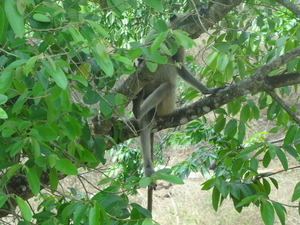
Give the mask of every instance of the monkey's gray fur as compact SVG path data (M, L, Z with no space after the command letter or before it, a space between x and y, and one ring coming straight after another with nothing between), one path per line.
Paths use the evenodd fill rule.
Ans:
M150 177L155 172L152 161L153 151L153 136L151 133L152 126L156 115L161 116L169 114L175 110L176 94L177 80L176 75L178 75L184 80L196 88L204 94L213 94L226 86L222 86L217 88L208 88L200 82L184 67L185 49L181 46L175 54L168 59L168 63L161 66L159 68L156 72L156 77L151 81L145 85L133 102L133 111L136 118L139 122L142 152L144 163L144 171L146 177ZM172 30L172 26L183 18L178 16L173 16L168 25ZM157 184L151 183L148 189L155 189ZM180 63L181 67L180 68L175 65L175 62ZM147 36L149 37L156 32L152 32Z

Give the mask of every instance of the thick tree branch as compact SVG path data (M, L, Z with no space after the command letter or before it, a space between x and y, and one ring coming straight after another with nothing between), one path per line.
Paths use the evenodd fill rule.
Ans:
M288 9L299 18L300 18L300 10L298 6L287 0L274 0L277 2L282 5Z
M213 95L200 99L196 102L183 108L177 110L173 113L169 115L161 117L156 117L156 123L153 128L154 130L158 131L163 129L170 128L178 126L185 124L214 110L230 102L235 99L248 94L252 93L265 91L266 86L273 89L285 86L300 84L300 73L293 73L289 74L283 74L275 76L267 77L258 84L252 77L241 81L226 88L221 90L217 94ZM136 137L124 123L124 127L122 133L124 140L131 138ZM137 128L136 119L132 118L128 120ZM108 142L107 149L111 148L113 144Z
M300 124L300 120L287 104L273 91L275 90L266 90L267 93L282 107L291 117L299 126Z

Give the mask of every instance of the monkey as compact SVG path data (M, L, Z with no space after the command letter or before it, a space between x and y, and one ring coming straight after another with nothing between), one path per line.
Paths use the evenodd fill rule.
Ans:
M215 88L208 88L194 77L186 68L183 64L185 60L185 49L181 45L173 56L168 58L168 62L165 64L160 66L156 72L156 75L154 79L146 84L140 91L137 96L133 101L133 113L139 124L141 145L144 168L144 173L146 177L150 177L155 171L153 165L153 133L151 132L153 124L155 120L155 116L162 116L170 114L175 110L177 78L176 74L180 76L184 80L199 90L202 94L214 94L227 86L222 86ZM148 187L148 209L151 213L152 207L152 191L156 189L156 184L152 182ZM169 28L173 26L182 17L174 16L171 19L168 25ZM175 63L182 64L179 68ZM152 32L148 36L152 35L156 32Z

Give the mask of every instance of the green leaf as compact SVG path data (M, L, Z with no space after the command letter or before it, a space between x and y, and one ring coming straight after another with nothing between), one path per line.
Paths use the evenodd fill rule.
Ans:
M2 207L6 202L9 196L7 195L1 195L0 198L0 208L2 208Z
M38 142L35 138L32 137L31 140L32 150L34 158L35 159L39 158L41 155L40 146Z
M4 7L5 13L10 24L14 32L21 38L23 37L24 33L24 21L23 16L20 15L17 8L16 1L8 0L6 0L4 4Z
M233 119L229 121L226 125L224 131L224 135L226 135L230 137L232 137L236 134L237 130L237 120Z
M29 222L32 220L32 214L30 208L24 200L18 196L15 196L15 199L19 208L24 219Z
M263 143L257 143L253 145L246 148L242 150L237 154L236 158L241 158L251 153L255 150L261 147L262 145L263 147Z
M69 27L68 29L72 37L75 42L75 43L79 44L83 44L85 41L84 37L82 35L77 27Z
M40 182L39 178L34 170L30 168L26 167L25 170L26 177L28 181L30 188L33 194L36 195L39 193L40 189Z
M273 225L274 223L274 209L271 203L267 201L263 201L261 204L260 211L261 209L261 215L263 220L265 224L266 225Z
M276 40L276 47L282 47L284 44L290 37L286 36L282 36L284 37L280 37L280 38Z
M153 63L148 61L146 61L146 65L148 69L152 72L155 72L157 70L158 66L158 64L157 63Z
M7 119L8 117L7 113L1 108L0 109L0 119Z
M101 112L104 116L104 118L109 118L112 114L114 110L113 107L115 104L115 96L112 94L108 94L104 96L104 97L100 99L100 110Z
M4 10L2 6L0 6L0 38L2 37L4 33L4 29L6 28L5 23L5 15Z
M81 154L80 158L82 162L95 162L97 161L95 157L92 153L85 149L84 149L82 153Z
M277 190L279 188L277 180L271 177L269 177L269 178L273 184L276 188Z
M215 211L219 210L218 209L219 202L220 196L220 192L217 187L215 187L213 188L212 197L212 204Z
M99 225L100 219L100 208L98 203L96 202L94 202L92 208L90 209L89 216L89 223L87 224L92 225Z
M280 148L276 148L276 152L277 156L282 164L283 167L286 172L288 169L288 162L285 154Z
M57 172L55 168L50 168L49 178L50 180L50 188L53 188L51 189L56 190L58 186L58 177Z
M65 74L61 68L61 67L55 65L51 65L50 62L43 62L43 64L47 67L47 71L48 73L54 80L57 85L65 91L68 85L67 79Z
M259 195L251 195L253 196L249 196L244 198L236 205L234 206L237 208L248 204L252 202L253 202L253 203L257 201L257 199L261 196Z
M165 39L168 33L169 32L163 32L159 34L155 39L150 47L150 51L153 52L158 49L161 44Z
M175 30L174 29L173 34L177 43L185 48L191 48L191 47L196 45L194 41L186 35L180 31L179 30Z
M117 56L113 56L113 59L117 60L124 63L125 64L129 65L127 66L132 66L133 62L132 64L132 61L125 57L124 56L116 55Z
M104 44L102 43L97 43L95 47L94 45L92 48L92 52L95 59L97 63L100 67L105 73L107 76L112 77L114 73L114 68L112 63L106 51L106 48Z
M240 114L240 118L241 122L246 123L248 120L250 116L250 108L248 104L247 104L243 106Z
M80 76L75 76L77 75L68 77L70 79L75 80L79 82L86 87L88 86L88 82L87 81L84 77Z
M274 103L273 101L269 107L268 106L267 115L267 119L269 120L273 120L279 112L280 108L280 106L279 108L277 104L274 100Z
M81 204L75 209L73 216L73 220L74 224L81 224L81 222L86 213L88 208L88 204L83 204L85 203Z
M46 142L55 140L58 136L56 132L51 128L46 126L39 126L34 128L38 131L40 139L43 141L47 141Z
M77 175L78 173L77 169L73 163L72 163L67 159L62 158L57 161L55 166L57 170L58 170L63 173L67 175Z
M277 202L274 202L272 203L276 213L282 225L286 224L285 223L285 215L286 211L285 207L281 204Z
M219 133L220 132L224 129L226 122L226 118L225 120L224 116L221 116L221 119L218 118L216 124L215 122L214 128L215 132Z
M293 147L289 145L283 145L282 148L292 156L296 159L300 156L299 155L296 149Z
M285 136L283 145L288 145L292 143L294 139L296 132L298 128L298 126L297 125L293 125L291 126L290 126Z
M32 69L34 65L39 57L40 56L34 56L30 58L29 58L27 62L26 63L25 67L24 68L24 75L27 76Z
M6 69L1 73L0 80L0 94L4 94L8 89L11 85L12 81L13 81L14 73L12 70L8 70Z
M153 225L152 219L148 218L147 218L143 221L142 225Z
M243 141L245 137L246 131L246 127L244 123L242 122L239 123L238 132L238 141L241 143L243 143Z
M97 185L101 185L109 183L115 180L113 179L115 178L109 177L105 178L104 178L99 181Z
M159 171L157 171L156 174L157 179L159 179L175 184L184 184L183 180L176 176L168 174L163 173L159 173Z
M43 14L42 14L37 13L33 14L33 19L37 20L35 21L44 22L51 22L51 21L49 17Z
M230 183L229 182L230 192L234 198L235 197L236 199L240 199L240 192L239 185L235 183Z
M294 190L292 197L292 201L295 201L300 198L300 182L298 182L295 187Z
M163 12L164 10L164 8L162 2L159 0L145 0L145 2L144 0L145 4L151 7L156 10Z
M6 101L7 103L8 97L6 95L0 94L0 105L5 103Z
M151 182L152 182L152 178L150 177L144 177L140 179L139 184L140 187L144 188L148 187Z
M16 164L12 166L8 169L8 170L6 174L8 178L11 178L14 174L15 176L15 174L22 166L22 164Z
M270 152L268 151L267 151L264 156L263 159L263 165L266 169L267 168L271 160Z
M94 29L94 30L98 31L98 33L102 35L104 37L109 37L109 35L105 29L99 24L91 20L87 20L88 24L89 22L90 24Z
M143 52L141 48L137 48L137 49L130 50L128 53L128 55L131 59L135 59L139 57L143 54Z
M56 154L52 154L48 156L48 161L50 168L53 168L55 166L58 159L57 155Z
M9 153L10 157L14 157L15 155L21 151L25 144L25 140L28 140L26 139L24 140L20 140L13 144L11 149Z
M225 70L229 62L229 58L227 54L220 54L217 60L217 69L222 72L223 71Z

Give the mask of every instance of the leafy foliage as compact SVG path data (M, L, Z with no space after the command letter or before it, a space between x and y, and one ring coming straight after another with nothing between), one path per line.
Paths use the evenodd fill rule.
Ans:
M291 160L299 161L300 143L300 128L293 116L297 110L297 104L288 106L289 112L282 103L267 91L251 93L244 89L244 95L238 98L231 98L225 106L214 111L215 119L210 127L206 118L197 119L186 126L184 132L173 132L171 136L166 136L161 146L192 145L198 148L188 159L168 169L159 170L150 178L142 178L141 157L138 149L132 146L132 140L124 141L120 120L131 115L126 108L130 97L115 91L121 76L138 72L133 63L143 55L148 70L154 73L160 65L168 63L168 56L172 56L180 45L189 49L196 43L183 31L169 29L166 22L175 9L186 12L194 5L180 1L162 1L158 0L136 1L106 0L94 1L57 1L1 0L0 5L0 165L1 172L0 195L1 217L14 213L15 205L20 209L20 215L15 218L17 224L155 224L151 213L136 203L129 203L128 194L135 194L138 186L147 187L151 181L162 180L178 184L192 172L200 171L204 175L208 173L210 168L214 167L213 175L201 185L203 190L212 189L212 207L217 210L225 198L231 198L238 213L251 204L258 206L265 224L274 224L275 214L283 225L286 220L286 206L271 199L272 189L280 187L278 181L269 173L261 173L258 169L262 167L268 168L272 161L278 157L284 171L291 169ZM272 0L261 1L251 0L243 3L243 7L232 9L220 23L209 30L210 36L204 42L209 50L203 68L190 63L189 67L207 81L208 86L219 84L236 84L247 79L255 79L251 76L263 66L300 45L300 31L299 18L285 7ZM294 57L284 65L270 72L269 77L300 73L300 57ZM100 115L103 121L113 120L113 132L101 135L93 133L93 117ZM273 125L272 129L249 135L252 121L261 120L264 115ZM76 175L83 190L59 188L60 180L69 175ZM181 96L178 101L183 106L199 96L194 89L180 85ZM298 83L293 87L279 85L275 95L283 99L298 91ZM104 169L108 162L104 156L110 142L115 143L124 142L109 151L111 161L116 163ZM284 134L280 144L264 139L268 134ZM32 209L26 200L35 195L40 201L37 209ZM300 200L300 186L298 182L291 196L292 202ZM83 176L96 171L100 180L90 179ZM201 4L200 11L207 11L214 2ZM141 42L151 28L157 32Z

